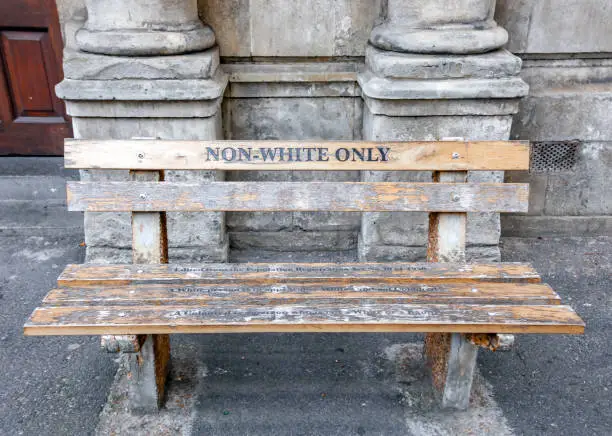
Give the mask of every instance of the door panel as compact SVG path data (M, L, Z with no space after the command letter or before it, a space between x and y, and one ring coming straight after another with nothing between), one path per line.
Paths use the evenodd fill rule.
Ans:
M63 102L55 96L54 87L61 79L61 37L53 0L1 0L0 13L0 122L0 154L41 155L63 155L63 138L71 136L70 124L65 114ZM14 9L4 10L7 5L13 4ZM28 10L27 6L34 8Z

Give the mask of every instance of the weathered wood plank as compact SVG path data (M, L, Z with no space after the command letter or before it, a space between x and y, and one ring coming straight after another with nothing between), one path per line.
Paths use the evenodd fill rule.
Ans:
M468 407L478 348L460 333L426 333L424 351L432 372L433 385L441 392L443 408L465 409ZM431 262L465 262L465 250L467 213L431 213L429 217L429 227L427 260ZM440 183L466 183L468 172L434 172L432 181Z
M153 412L163 405L166 379L169 371L170 353L170 340L168 334L148 334L137 338L141 346L137 353L129 353L127 357L129 370L131 375L128 389L129 407L134 412ZM140 264L166 264L168 260L168 248L165 212L132 212L132 246L133 262ZM139 182L162 182L165 174L161 171L130 171L131 180Z
M454 262L458 263L465 262L465 248L467 217L467 213L430 213L429 220L428 247L427 256L427 260L431 262ZM468 174L466 172L436 172L433 176L434 182L447 183L466 183Z
M423 211L446 212L528 212L529 184L491 183L467 183L463 184L425 183L301 182L215 182L195 184L191 183L101 182L67 182L67 201L69 210L94 212L167 211L303 211Z
M529 264L515 263L469 264L411 263L393 262L389 263L236 263L133 265L97 265L93 264L75 265L68 265L57 280L60 287L150 284L151 283L173 283L183 286L213 284L238 284L242 286L259 285L277 285L289 283L306 283L333 286L357 283L367 285L419 283L424 284L458 282L514 282L537 283L541 281L540 276Z
M407 286L354 284L342 286L322 286L303 284L260 286L221 285L189 286L169 284L154 284L113 287L79 287L54 289L47 294L43 301L44 306L117 306L128 305L132 306L145 305L204 305L210 303L233 302L258 305L295 304L306 301L334 302L351 304L367 300L372 302L433 304L437 303L458 304L560 304L560 297L547 284L515 283L494 283L448 284L444 283L433 285L416 284Z
M124 334L275 332L409 332L520 333L556 333L579 334L584 330L584 323L569 306L551 305L544 306L496 305L459 305L361 304L353 305L344 304L340 305L279 305L271 308L234 305L230 307L210 307L196 308L187 306L133 307L67 307L37 308L25 326L25 335L75 335L109 333Z
M139 264L154 263L168 263L167 244L166 216L165 212L132 212L132 244L133 262ZM164 180L164 174L160 171L131 171L130 176L131 180L141 182L159 182Z
M172 141L150 140L80 140L68 139L65 143L65 167L70 168L146 169L153 170L167 169L244 170L438 170L443 171L492 170L527 170L529 166L529 143L524 141L482 141L396 142L264 141Z

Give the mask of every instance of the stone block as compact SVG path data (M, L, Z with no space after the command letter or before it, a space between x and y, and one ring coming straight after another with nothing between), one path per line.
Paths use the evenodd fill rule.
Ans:
M104 213L90 212L84 214L85 241L88 251L93 247L101 247L131 249L132 243L131 216L129 213L122 213L106 212Z
M224 239L225 219L223 213L211 212L206 213L200 212L196 213L192 212L174 212L172 213L167 213L167 228L169 243L169 247L204 247L210 245L218 245L222 243Z
M293 221L294 215L290 212L227 212L227 221L228 231L235 232L261 231L266 232L291 230L293 227Z
M510 171L506 173L505 181L508 183L529 183L529 215L540 215L544 213L544 211L548 181L548 174L544 173L531 173L528 171Z
M64 51L63 64L64 77L77 80L115 80L132 79L136 80L149 79L201 79L213 77L219 65L219 51L216 46L205 51L189 54L165 56L134 57L118 56L104 56L68 49Z
M427 244L428 221L428 217L427 213L417 212L390 212L385 213L377 212L363 213L361 226L362 240L366 245L412 246L423 246Z
M373 114L367 109L364 113L364 139L377 141L400 140L416 140L435 141L444 138L459 137L474 140L500 140L507 139L512 122L512 116L451 116L409 117L390 117Z
M512 139L528 139L534 141L571 140L577 139L593 141L604 141L612 139L612 127L608 119L612 102L612 93L607 86L580 86L547 92L541 92L530 96L521 101L519 113L516 117L512 130Z
M250 0L251 30L251 55L268 57L289 56L362 56L372 25L381 12L381 0L338 1L334 0L310 0L288 3L282 0ZM223 34L219 34L220 40Z
M502 215L502 235L505 237L520 237L525 238L548 237L581 237L612 236L612 216L608 215L604 216L528 216L512 214Z
M216 112L215 116L204 118L118 118L74 117L73 122L75 138L114 139L140 137L151 137L165 139L214 139L222 137L221 120L220 114ZM224 213L168 213L169 256L176 256L183 261L226 260L228 255L228 241L225 235ZM108 256L108 261L116 262L125 257L123 251L131 247L131 223L130 214L98 213L85 213L85 231L87 247L87 259L92 261L97 260L102 256ZM192 181L223 180L223 172L201 171L166 171L166 179L174 181ZM83 180L128 180L128 171L90 170L81 172ZM158 115L148 106L149 114ZM88 102L94 107L96 102ZM110 104L103 100L102 105Z
M295 212L293 215L293 228L298 230L309 231L333 232L338 231L349 231L358 232L360 227L361 214L353 212Z
M458 99L503 99L521 97L528 94L528 85L519 77L508 77L497 79L473 78L464 78L429 80L391 79L375 76L371 71L366 71L358 76L358 81L365 96L378 99L404 100L409 99L419 100Z
M415 27L430 27L445 24L454 24L459 25L467 23L485 22L492 18L495 3L490 0L413 0L409 1L401 0L388 0L387 8L388 10L387 14L388 20L394 23L400 23Z
M248 232L229 232L231 248L240 250L255 249L261 249L275 251L345 251L355 249L357 244L357 232L353 231L315 231L313 232L297 231L257 232L252 231Z
M608 83L612 77L612 63L607 60L572 60L549 62L539 61L527 62L521 75L531 86L531 93L520 102L520 112L515 118L512 130L512 138L539 141L578 139L592 141L609 141L612 137L612 127L609 121L609 114L612 107L612 91Z
M186 118L199 119L213 117L219 112L221 105L221 98L213 100L182 101L179 105L172 101L89 101L85 100L79 101L74 100L65 102L67 113L74 117L102 118Z
M469 246L469 244L466 248L466 262L477 263L484 263L501 262L501 254L499 246L495 245L491 246Z
M358 113L355 108L355 98L267 98L231 99L226 103L231 112L231 118L223 121L230 124L228 130L232 132L232 139L337 139L353 139L355 124L361 122L357 119Z
M505 29L496 26L494 22L469 24L461 26L449 25L432 29L428 28L421 29L406 25L388 22L373 28L370 38L370 42L381 49L406 53L423 53L456 54L485 53L502 47L508 40L508 34Z
M143 137L151 137L165 139L177 138L186 139L201 139L208 132L212 134L222 135L220 115L212 117L202 118L95 118L77 117L73 118L73 130L76 138L84 138L95 139L99 138L112 139Z
M358 71L363 67L362 62L352 61L331 61L305 62L292 62L232 63L224 64L223 69L229 76L230 82L235 83L283 83L287 85L294 83L322 83L345 82L354 82Z
M579 216L602 215L612 215L612 192L610 188L610 182L612 178L612 142L598 143L585 143L580 147L578 161L574 171L549 174L545 200L544 215L560 215Z
M360 262L372 261L389 262L396 261L417 262L426 260L426 255L427 249L425 245L412 246L402 245L367 244L361 239L365 233L361 232L359 236L358 253L358 257Z
M137 56L177 54L204 50L215 45L215 34L198 19L197 0L149 0L145 2L132 2L121 0L85 0L88 13L84 27L77 32L76 38L79 48L84 51L108 55Z
M496 20L509 31L510 35L508 49L516 53L587 53L612 52L612 41L609 37L612 27L612 6L608 0L499 0L497 3Z
M500 215L496 213L468 213L466 242L468 247L473 246L478 246L497 245L499 242L501 228L500 221ZM473 171L468 174L468 182L479 183L502 183L504 180L504 172L498 171Z
M229 238L227 237L218 244L207 242L205 246L175 247L170 246L168 249L169 262L178 263L220 262L227 261L229 254Z
M343 82L332 82L286 83L268 82L245 82L231 83L229 87L229 96L233 98L261 98L265 97L286 98L293 98L304 97L308 98L329 97L359 97L359 89L354 80Z
M330 2L311 0L290 3L290 7L285 0L251 0L251 56L332 56L334 52L334 37L335 25L334 14L330 12Z
M198 3L200 18L214 29L221 52L221 56L228 57L247 57L251 55L251 17L250 0L200 0Z
M352 140L361 128L361 101L357 98L341 98L325 97L320 98L233 98L225 102L227 116L223 119L228 125L225 130L231 132L231 139L325 139ZM276 213L228 213L228 224L231 235L232 247L242 249L254 246L265 249L278 250L284 243L286 249L298 244L301 250L343 250L350 246L349 242L355 243L355 238L340 242L339 235L356 234L359 223L359 214L329 213ZM227 173L227 180L285 181L359 181L360 173L355 171L341 172L307 171L242 171ZM270 236L273 231L278 231L279 237ZM296 242L291 242L291 238L295 238Z
M85 261L86 263L105 264L127 264L132 263L132 252L131 248L99 246L88 246L86 252Z
M396 140L440 140L457 137L475 140L502 140L508 138L511 124L511 116L430 116L426 117L386 116L374 114L367 108L364 115L364 139L377 141ZM361 260L415 260L415 256L426 250L428 225L428 217L426 213L363 213L362 218L359 252ZM499 259L499 250L495 249L499 241L500 223L499 214L471 213L468 215L467 232L467 244L470 255L475 259ZM381 172L363 171L363 181L431 181L431 174L424 172ZM503 172L479 171L469 173L468 180L474 182L503 182ZM416 247L422 247L421 252Z
M519 109L519 99L490 99L486 100L468 99L451 99L417 100L401 99L393 100L375 99L364 96L365 105L372 114L402 117L447 116L458 116L474 115L483 116L516 114Z
M335 26L333 56L363 56L372 28L381 17L383 0L340 0L329 3L333 7Z
M218 70L211 79L161 80L130 79L120 80L82 80L66 79L56 85L55 90L58 97L67 100L86 100L95 101L99 100L106 101L112 100L127 101L166 101L215 100L222 95L227 84L227 76Z
M518 75L521 69L522 62L520 58L516 57L506 50L496 50L485 54L467 55L452 55L410 54L381 50L369 44L366 50L366 66L375 76L391 78L431 79L472 78L500 78Z

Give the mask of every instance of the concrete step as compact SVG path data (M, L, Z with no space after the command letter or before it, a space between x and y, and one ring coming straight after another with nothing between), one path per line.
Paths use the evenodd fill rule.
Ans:
M0 176L0 201L44 201L48 200L61 201L65 201L66 195L65 184L66 186L66 178L59 176L41 176Z
M64 167L64 161L63 157L0 157L0 176L16 176L20 177L27 176L57 176L67 178L78 178L78 170L66 170Z
M54 200L6 200L0 201L0 236L15 236L19 235L36 236L47 236L71 234L83 234L83 214L79 212L69 212L66 207L64 199L60 201Z
M0 236L58 236L74 234L83 235L83 213L69 212L66 206L66 181L78 179L78 171L68 171L63 168L63 159L55 157L50 158L32 157L0 158Z

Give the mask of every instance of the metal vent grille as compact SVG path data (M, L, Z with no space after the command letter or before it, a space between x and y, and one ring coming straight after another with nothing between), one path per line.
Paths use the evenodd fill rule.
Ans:
M575 170L579 153L580 141L544 141L540 142L532 142L531 149L530 172L541 173L571 172Z

